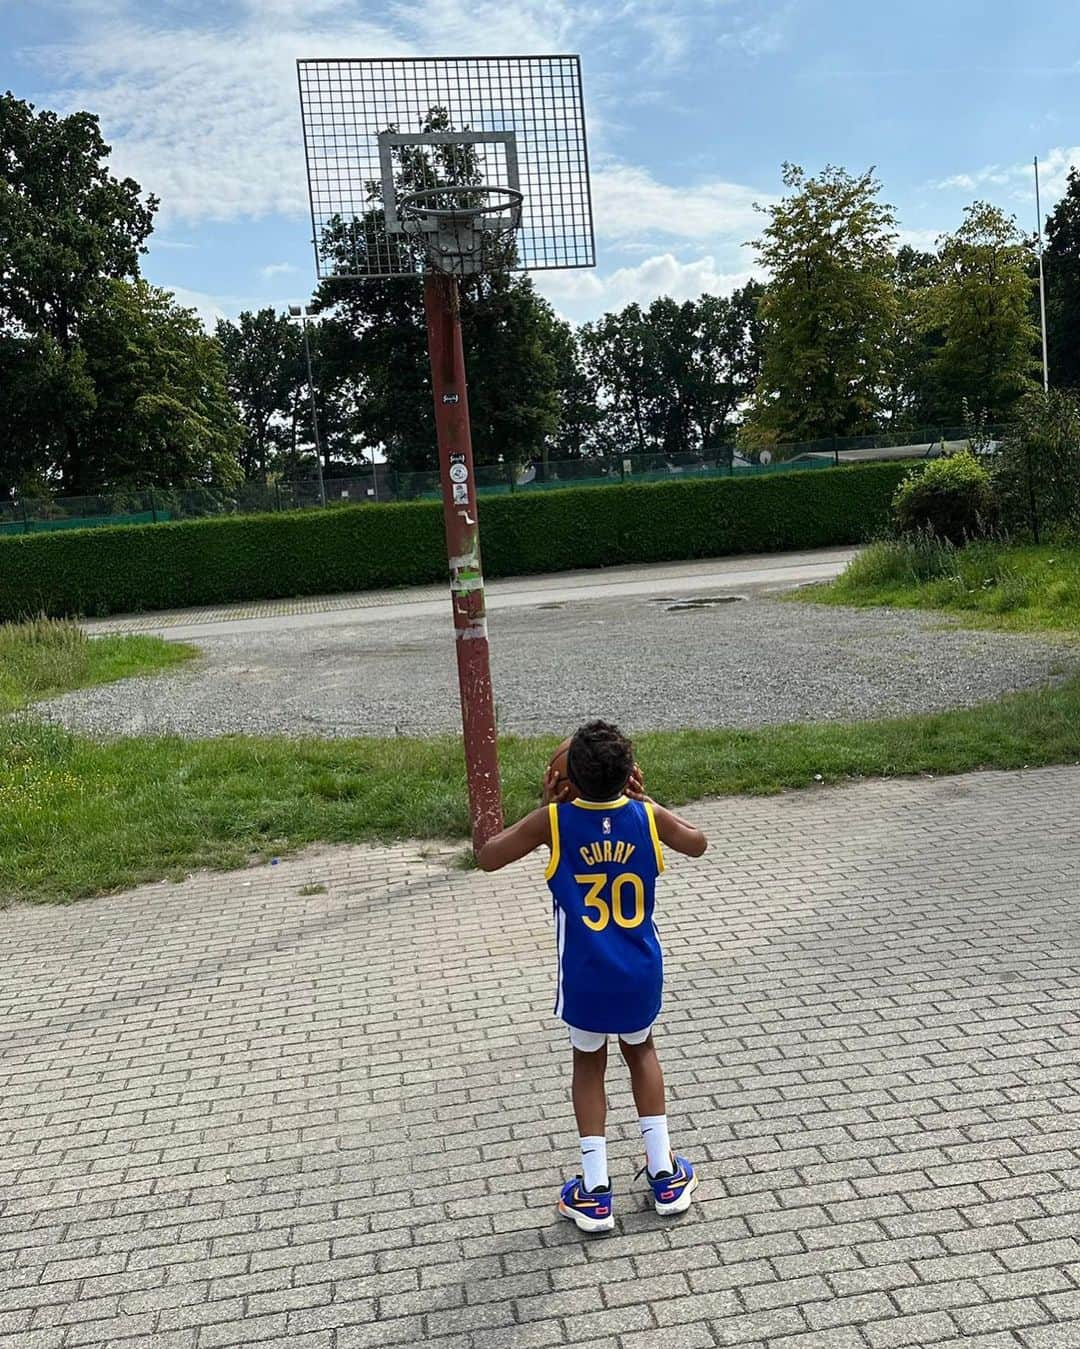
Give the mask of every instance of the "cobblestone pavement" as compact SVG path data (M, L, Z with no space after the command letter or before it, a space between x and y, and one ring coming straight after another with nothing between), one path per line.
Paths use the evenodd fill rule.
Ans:
M6 974L0 992L0 1345L313 1349L424 1345L436 1349L648 1349L741 1346L745 1349L1073 1349L1080 1344L1080 1067L1078 895L1080 767L929 781L900 781L691 808L714 840L706 859L673 864L660 903L670 989L660 1036L676 1144L699 1163L704 1184L685 1219L659 1220L630 1181L640 1154L625 1076L612 1077L611 1159L621 1213L615 1234L589 1239L554 1214L555 1187L576 1161L563 1038L550 1016L553 955L539 858L496 877L451 869L451 852L353 847L63 908L1 913Z

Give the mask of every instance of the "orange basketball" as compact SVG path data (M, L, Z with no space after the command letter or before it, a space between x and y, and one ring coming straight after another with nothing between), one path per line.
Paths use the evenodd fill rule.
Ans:
M569 778L567 760L571 741L568 737L557 748L549 762L549 769L554 769L558 776L557 786L565 783L570 785L570 794L566 799L575 799L579 794L578 790Z

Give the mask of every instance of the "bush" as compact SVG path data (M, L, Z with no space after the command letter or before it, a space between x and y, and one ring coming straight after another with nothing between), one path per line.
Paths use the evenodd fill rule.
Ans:
M92 615L441 582L447 574L441 503L417 502L335 508L0 538L0 617ZM702 479L660 484L571 488L535 494L484 498L481 503L484 567L488 577L855 543L886 527L891 497L905 466L887 463L746 479Z
M1038 391L1022 401L1012 430L1002 443L993 472L993 487L1006 528L1038 538L1053 534L1080 535L1080 396L1054 389L1047 394Z
M924 466L910 471L896 489L892 502L895 526L900 534L926 534L958 545L986 533L994 520L995 510L990 474L969 450L933 461Z

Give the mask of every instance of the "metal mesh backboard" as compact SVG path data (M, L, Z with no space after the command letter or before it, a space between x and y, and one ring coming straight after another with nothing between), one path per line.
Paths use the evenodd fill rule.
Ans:
M417 276L425 267L423 249L402 230L396 207L402 196L423 188L469 185L512 187L523 193L521 224L502 265L517 271L595 266L595 255L579 57L561 56L299 60L298 72L318 275L322 277Z

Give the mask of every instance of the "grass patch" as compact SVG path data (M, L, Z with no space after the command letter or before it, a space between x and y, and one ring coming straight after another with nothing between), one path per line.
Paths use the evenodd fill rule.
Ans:
M415 838L463 839L468 831L462 752L456 739L331 741L240 738L188 741L178 738L131 738L100 744L21 716L0 721L0 899L68 900L162 878L178 878L197 867L233 868L310 844ZM747 731L690 731L641 735L636 746L652 794L673 804L724 793L762 794L855 778L1080 762L1080 677L1054 687L1010 696L972 709L866 723L794 725ZM507 818L514 819L536 804L540 775L558 737L539 740L505 739L500 743Z
M10 712L31 702L75 689L169 668L190 659L198 653L194 647L145 636L107 636L92 639L75 623L46 619L14 624L0 624L0 714Z
M978 542L959 547L926 538L875 543L858 555L836 581L794 592L792 597L803 601L856 607L875 606L933 609L956 615L965 626L998 628L1003 630L1078 633L1080 629L1080 545L1011 545L995 542Z

